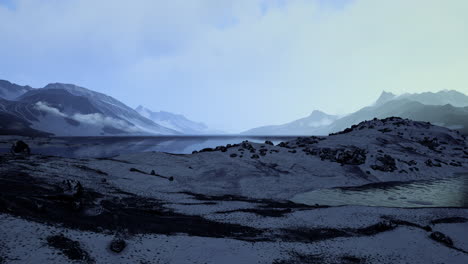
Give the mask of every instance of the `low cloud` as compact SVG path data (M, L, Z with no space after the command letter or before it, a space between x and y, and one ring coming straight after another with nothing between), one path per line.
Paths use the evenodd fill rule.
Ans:
M40 101L35 104L36 109L50 114L65 118L69 118L82 123L90 125L97 126L102 128L107 127L112 127L128 132L141 132L141 130L136 127L129 124L128 122L110 117L105 116L99 113L85 114L76 113L72 115L68 115L62 112L58 109L48 105L49 104Z
M120 120L113 118L105 116L99 113L87 114L81 114L77 113L79 114L74 114L71 118L75 120L83 123L107 127L112 127L129 132L141 132L137 127L129 125L126 121Z
M36 101L35 107L37 110L45 112L50 114L59 116L64 117L68 117L66 114L62 113L59 109L49 106L48 104L41 101L37 102Z

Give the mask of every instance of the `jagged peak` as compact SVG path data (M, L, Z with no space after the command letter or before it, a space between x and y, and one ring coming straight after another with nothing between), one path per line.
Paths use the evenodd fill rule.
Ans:
M383 104L395 98L396 96L396 95L390 92L388 92L384 90L380 95L375 104L378 105Z

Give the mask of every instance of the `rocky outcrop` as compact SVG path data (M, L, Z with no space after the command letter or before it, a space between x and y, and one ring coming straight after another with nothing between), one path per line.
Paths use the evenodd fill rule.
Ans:
M376 161L374 165L370 165L373 170L377 170L385 172L392 172L396 170L397 170L395 159L389 155L385 155L376 158Z

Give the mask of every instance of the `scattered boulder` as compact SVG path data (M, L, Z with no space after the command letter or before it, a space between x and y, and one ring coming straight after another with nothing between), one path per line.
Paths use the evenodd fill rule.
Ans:
M199 151L200 152L212 152L215 150L212 148L205 148Z
M290 148L290 146L288 144L290 143L286 142L281 142L276 146L286 148Z
M333 162L337 162L342 164L355 165L359 165L365 163L366 159L366 150L353 146L346 148L341 148L335 149L329 148L315 149L309 150L311 149L304 149L305 152L314 155L318 154L319 157L323 160L329 160Z
M109 247L110 250L116 253L120 253L125 249L127 244L126 243L122 238L117 238L117 237L113 239L110 244Z
M18 154L25 154L29 155L31 152L30 147L24 141L18 140L20 141L15 142L12 146L10 150L11 154L15 155Z
M268 151L266 148L262 148L259 150L259 154L262 156L265 156Z
M431 232L430 238L438 242L446 245L451 247L453 246L453 242L451 238L440 232L433 232L432 234Z
M78 180L63 180L59 187L61 187L60 188L65 196L74 197L72 198L77 198L81 196L83 192L83 188L81 184Z
M266 139L265 144L270 145L274 146L272 145L274 145L272 141L267 140Z
M257 154L253 154L251 157L251 159L258 159L261 157Z
M235 153L233 153L229 155L231 156L229 157L233 158L237 157L237 154Z
M383 156L377 157L376 162L373 166L372 164L371 167L373 170L377 170L385 172L392 172L396 170L397 170L395 159L389 155L385 155Z
M224 146L218 146L213 150L216 151L226 152L228 148Z
M428 137L424 137L424 139L419 141L418 143L434 151L438 151L437 149L440 145L438 138L432 138L432 139Z
M441 163L437 162L434 161L434 162L430 159L429 159L425 161L426 166L431 167L440 167L442 166Z

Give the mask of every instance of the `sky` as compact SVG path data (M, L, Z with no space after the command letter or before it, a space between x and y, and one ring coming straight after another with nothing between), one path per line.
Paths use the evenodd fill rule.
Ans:
M468 94L468 1L464 0L185 0L0 0L0 79L39 88L53 82L71 83L110 95L132 107L143 105L155 111L163 110L184 115L188 118L228 132L237 132L263 125L280 124L304 117L316 109L332 114L346 114L373 103L384 90L398 94L452 89Z

